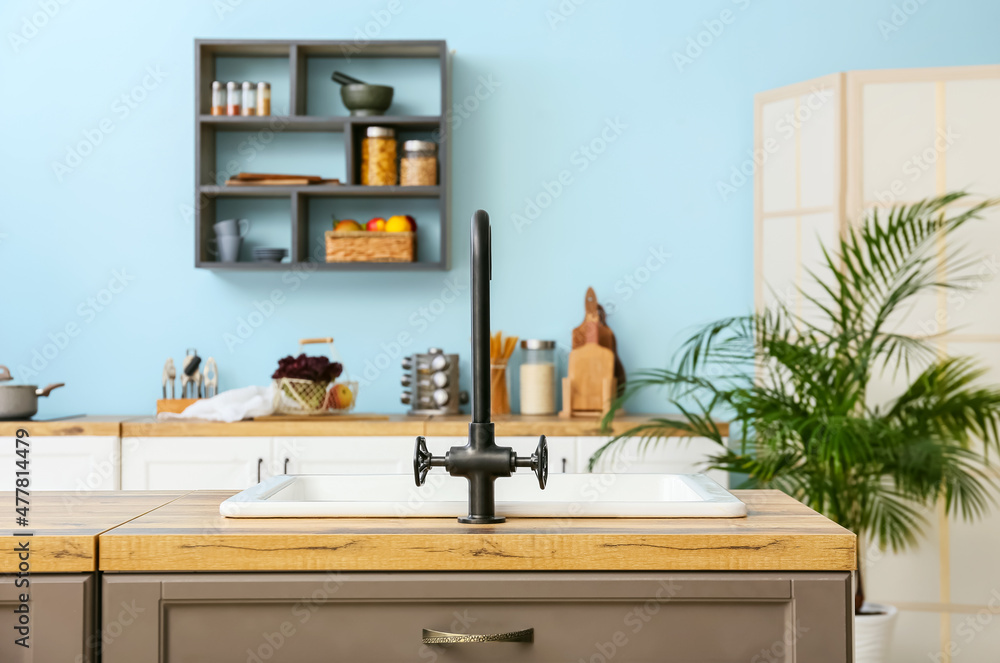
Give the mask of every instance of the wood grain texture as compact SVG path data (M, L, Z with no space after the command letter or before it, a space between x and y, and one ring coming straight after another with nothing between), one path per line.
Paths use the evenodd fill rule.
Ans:
M749 507L749 516L742 519L513 519L496 526L465 526L452 519L225 519L218 514L219 503L234 493L227 491L196 491L99 536L101 571L293 571L338 570L368 571L519 570L591 570L598 571L661 570L848 571L855 566L855 535L778 491L733 491Z
M543 434L550 437L562 437L601 436L601 420L594 418L570 419L552 415L507 415L494 417L496 436L531 436ZM468 434L469 415L431 416L426 422L424 436L463 436ZM612 423L610 435L618 435L652 418L681 419L676 415L642 414L627 414L617 416ZM718 426L724 436L728 435L728 424L719 421ZM676 431L677 436L688 436L686 432Z
M56 421L0 421L0 436L7 437L13 437L19 429L26 429L31 437L84 435L91 436L118 436L120 431L120 423L124 417L118 416L83 416Z
M30 538L30 564L32 573L60 573L97 571L97 535L150 511L184 495L183 491L167 492L109 491L83 493L54 491L33 493L29 498L29 527L6 529L0 535L0 573L16 573L20 561L14 546ZM14 497L11 491L0 492L0 502L9 506L9 526L14 526ZM24 532L33 532L31 537L18 536Z
M152 417L137 417L124 419L121 424L121 437L218 437L241 436L303 437L320 436L343 437L366 436L466 436L471 415L430 416L390 415L372 415L372 419L325 417L301 421L270 419L229 423L198 421L158 421ZM551 437L602 436L600 419L565 419L555 415L531 416L513 414L493 416L497 436L535 436L544 434ZM615 417L610 434L619 434L651 418L678 419L676 415L635 414ZM728 425L720 422L719 427L724 436L728 434ZM682 432L678 431L677 436L687 436Z

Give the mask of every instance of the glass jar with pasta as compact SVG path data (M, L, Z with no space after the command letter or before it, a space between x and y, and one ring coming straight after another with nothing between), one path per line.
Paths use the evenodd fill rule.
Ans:
M437 146L434 142L418 140L407 140L402 145L402 155L400 163L400 185L405 186L435 186L437 182Z
M366 129L366 137L362 140L361 153L361 185L388 186L396 185L398 181L397 160L397 143L394 130L390 128L373 126Z

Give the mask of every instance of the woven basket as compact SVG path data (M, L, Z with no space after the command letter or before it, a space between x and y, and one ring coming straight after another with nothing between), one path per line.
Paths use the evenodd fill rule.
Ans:
M325 231L326 247L326 262L414 262L416 254L416 233L412 232L335 231Z
M344 413L351 411L355 405L358 389L358 383L351 381L339 383L325 383L289 378L275 379L274 408L276 414L313 415ZM328 393L333 384L344 384L352 391L351 403L347 408L335 409L329 406Z

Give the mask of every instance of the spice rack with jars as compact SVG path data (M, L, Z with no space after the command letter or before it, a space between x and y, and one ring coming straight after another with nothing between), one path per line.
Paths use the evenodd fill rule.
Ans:
M448 125L444 111L449 107L450 91L448 53L445 41L375 41L359 49L353 41L196 40L196 192L193 210L196 231L195 264L198 268L253 271L290 269L302 264L317 271L400 270L448 270L449 180ZM437 62L440 85L439 114L430 115L396 115L353 117L348 115L307 115L308 61L348 55L352 58L419 59ZM328 263L319 261L311 244L309 222L311 200L328 198L386 199L386 207L405 209L407 199L419 200L422 208L434 204L437 213L420 226L420 245L434 247L426 252L429 259L406 263ZM227 187L218 183L216 142L219 132L239 132L263 138L281 132L343 133L344 179L340 185L264 186ZM220 206L216 201L227 198L286 198L290 209L291 263L217 262L213 260L210 242ZM276 82L272 91L272 116L244 116L212 115L212 83L222 77L216 75L216 60L223 58L287 59L289 80ZM362 184L363 142L370 127L390 129L397 145L393 169L382 167L384 185ZM432 151L434 158L433 181L427 156ZM339 94L335 84L322 94ZM399 179L405 175L406 186Z

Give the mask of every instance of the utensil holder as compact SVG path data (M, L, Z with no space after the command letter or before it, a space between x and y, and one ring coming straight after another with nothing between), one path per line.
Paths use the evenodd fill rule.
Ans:
M493 364L491 367L491 413L494 415L510 413L509 393L507 373L507 364Z

